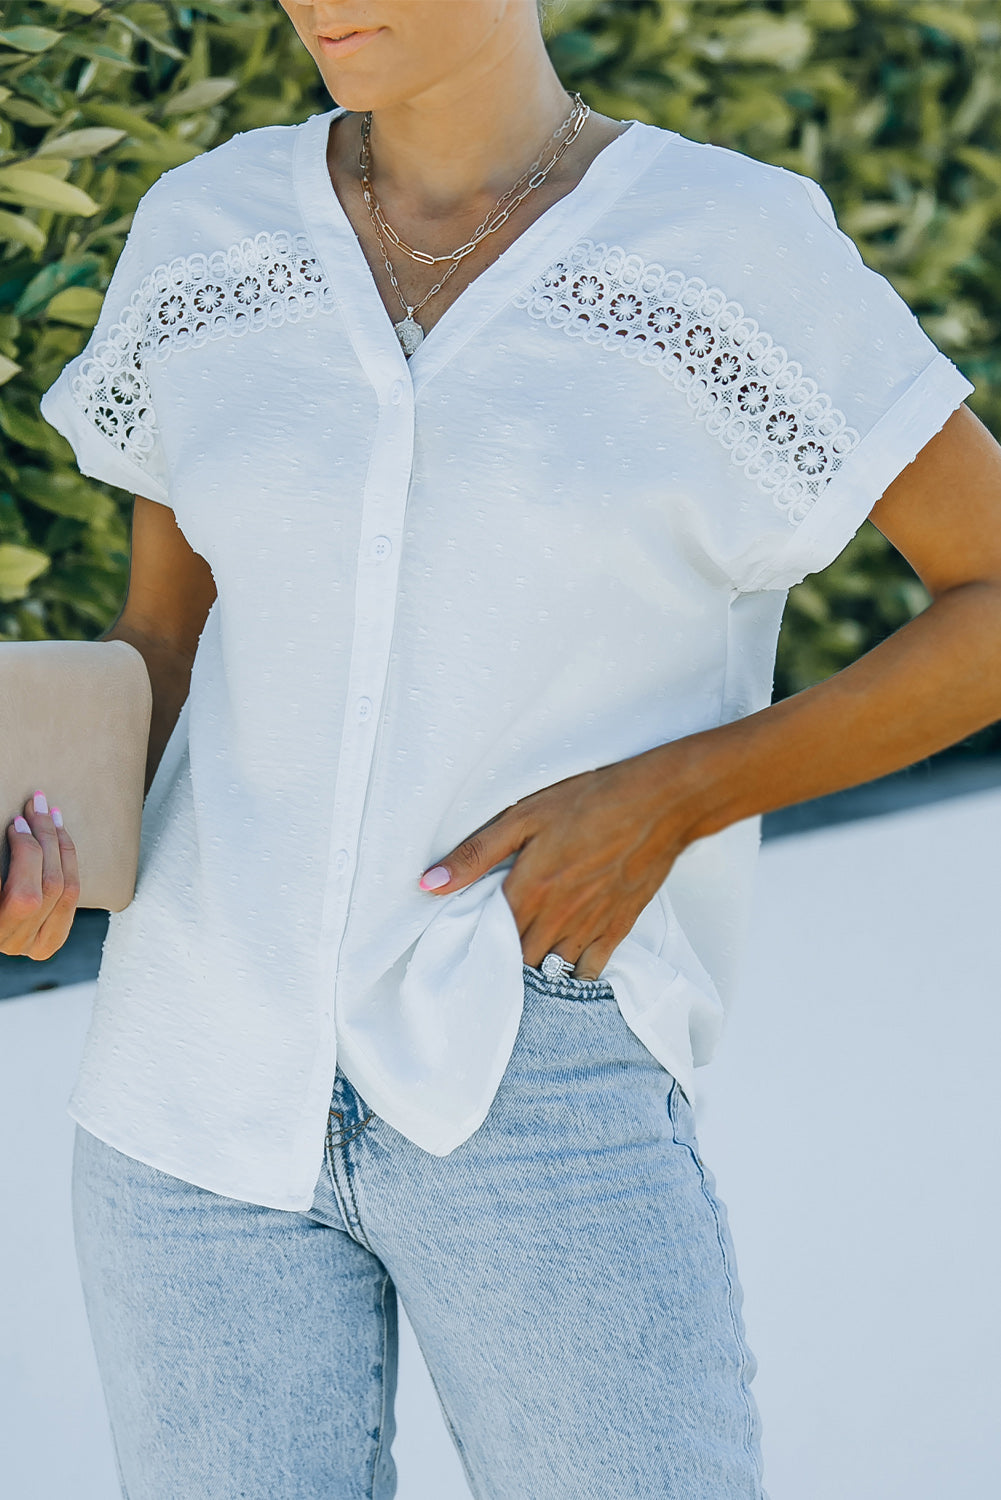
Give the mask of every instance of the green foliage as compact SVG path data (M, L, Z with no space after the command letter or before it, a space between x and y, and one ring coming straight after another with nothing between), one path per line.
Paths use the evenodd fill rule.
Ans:
M38 396L87 339L139 197L163 171L249 128L299 120L331 103L317 71L276 0L63 0L5 0L0 45L0 638L92 637L115 618L127 586L129 497L79 477L68 444L38 417ZM805 173L820 181L867 263L890 279L933 339L978 386L969 404L997 436L1001 430L1001 14L991 0L543 0L546 41L562 80L604 114L647 121ZM792 692L837 670L923 608L928 598L907 565L868 522L836 564L792 591L780 644L777 692ZM973 742L1001 746L998 730Z
M5 0L0 38L0 639L91 638L104 632L119 612L127 589L131 496L79 476L71 448L37 413L40 395L89 337L139 198L162 172L243 131L265 124L294 122L332 104L314 64L275 0L219 0L189 5L163 0L104 4L91 0L46 4L36 0Z
M597 110L619 118L638 118L808 175L820 182L833 202L841 227L856 241L867 264L888 278L916 315L927 333L978 387L967 403L997 437L1001 435L1001 11L994 0L613 0L566 0L548 12L549 51L563 80ZM776 695L792 693L837 671L927 606L928 596L906 563L868 521L838 561L791 592L779 644ZM968 748L1001 750L1001 725L967 741Z

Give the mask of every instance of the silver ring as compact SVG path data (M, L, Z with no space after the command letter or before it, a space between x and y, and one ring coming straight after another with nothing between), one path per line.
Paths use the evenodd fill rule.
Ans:
M575 965L554 952L546 954L539 966L540 971L545 978L552 979L567 976L573 973Z

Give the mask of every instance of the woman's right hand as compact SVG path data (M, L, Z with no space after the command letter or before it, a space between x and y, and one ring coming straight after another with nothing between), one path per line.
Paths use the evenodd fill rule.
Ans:
M73 923L80 889L76 849L56 807L50 813L45 795L37 792L25 805L23 817L16 818L6 830L10 851L10 865L0 892L0 953L9 956L26 956L39 961L49 958L65 943Z

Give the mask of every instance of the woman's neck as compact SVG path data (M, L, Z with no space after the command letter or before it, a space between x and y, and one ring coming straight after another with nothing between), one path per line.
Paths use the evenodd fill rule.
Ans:
M459 130L453 114L404 114L410 105L372 112L370 143L370 174L375 192L390 222L397 224L421 224L432 231L437 223L445 232L467 224L475 229L541 152L547 162L560 144L549 139L574 112L572 97L558 83L546 113L540 107L529 119L502 114L491 131ZM570 189L597 154L626 127L623 123L591 112L577 136L548 176L544 197ZM331 133L329 165L337 187L350 183L360 195L361 114L347 114L335 123Z
M370 141L374 180L381 197L392 198L407 214L426 219L453 218L475 203L494 203L530 164L573 110L573 101L551 69L530 88L523 85L515 92L479 90L460 98L452 91L446 100L412 100L373 111Z

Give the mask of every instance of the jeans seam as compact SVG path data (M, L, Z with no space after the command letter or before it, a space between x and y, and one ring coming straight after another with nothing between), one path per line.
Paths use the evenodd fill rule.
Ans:
M331 1111L328 1116L325 1144L325 1161L329 1182L341 1208L342 1215L346 1218L343 1205L340 1200L339 1186L337 1182L333 1159L334 1149L332 1134L332 1124L333 1112Z
M668 1111L675 1143L687 1150L697 1168L702 1194L712 1213L727 1286L727 1305L731 1328L740 1358L739 1381L745 1414L744 1449L754 1464L757 1477L753 1500L762 1500L760 1460L754 1449L753 1442L755 1422L749 1397L747 1374L748 1360L748 1349L739 1327L734 1304L734 1280L722 1232L718 1206L706 1183L705 1169L701 1157L686 1140L679 1138L674 1100L681 1087L675 1079L668 1094Z
M362 1224L353 1183L353 1171L348 1153L346 1149L346 1143L341 1142L341 1150L346 1185L354 1215L354 1224L355 1236L360 1243L372 1253L376 1253L368 1238L367 1234ZM362 1127L353 1132L352 1138L359 1133Z
M370 1111L361 1121L349 1130L340 1132L339 1138L335 1144L341 1146L345 1145L359 1135L374 1117L374 1111Z
M390 1282L389 1272L383 1278L380 1302L383 1334L381 1366L381 1396L380 1413L374 1454L373 1458L370 1491L370 1500L377 1500L375 1491L379 1462L382 1451L386 1417L386 1364L389 1338L386 1311L386 1295Z
M325 1151L328 1178L340 1211L345 1228L350 1237L357 1241L357 1235L355 1231L341 1185L338 1179L334 1158L335 1149L331 1129L331 1116L328 1114L328 1125Z

